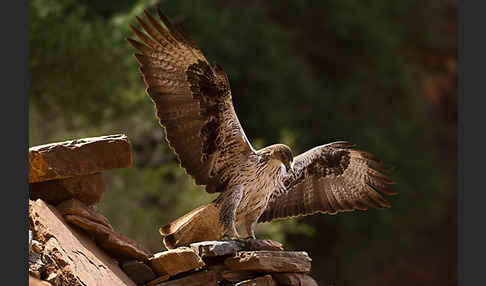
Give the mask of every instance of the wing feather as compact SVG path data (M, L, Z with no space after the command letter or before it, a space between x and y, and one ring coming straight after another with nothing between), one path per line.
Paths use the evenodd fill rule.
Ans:
M139 51L135 56L147 88L146 92L154 103L156 115L161 125L165 128L166 138L172 150L176 153L181 165L195 180L196 184L205 185L208 192L223 191L224 179L231 173L238 173L234 169L255 152L245 135L234 109L228 80L223 70L217 65L211 66L194 42L177 31L172 23L158 10L161 23L144 10L145 18L135 17L142 30L134 26L130 26L139 40L127 39L133 47Z
M286 175L283 179L284 189L275 190L272 194L268 204L259 221L264 222L289 217L308 215L319 213L335 214L341 212L357 210L366 210L371 207L379 209L391 207L390 205L379 192L387 194L396 194L389 189L387 185L395 183L381 172L391 169L382 163L377 157L365 151L349 149L355 145L347 142L335 142L314 148L294 158L294 173Z

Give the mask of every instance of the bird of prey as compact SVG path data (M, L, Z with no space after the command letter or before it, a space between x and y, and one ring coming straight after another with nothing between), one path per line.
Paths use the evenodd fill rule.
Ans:
M177 154L180 164L198 185L203 185L208 193L221 193L213 202L198 208L159 229L164 239L164 243L168 249L186 245L197 241L240 238L235 227L242 225L247 237L255 238L254 229L257 222L269 222L273 220L319 213L335 214L343 211L365 210L370 207L379 209L390 206L380 193L392 194L387 185L394 183L379 171L387 171L387 167L373 155L367 152L353 149L353 144L342 141L319 146L295 157L289 147L283 144L275 144L259 150L254 149L245 134L234 110L229 82L222 68L216 64L211 65L191 38L177 30L158 8L159 21L144 10L146 19L136 18L145 33L134 26L129 25L140 41L126 38L139 53L135 54L149 95L155 106L155 113L161 126L165 129L166 139L171 149Z

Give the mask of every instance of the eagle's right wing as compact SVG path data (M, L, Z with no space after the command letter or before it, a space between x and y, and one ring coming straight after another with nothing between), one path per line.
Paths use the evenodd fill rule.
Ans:
M394 183L377 170L385 171L387 168L373 155L368 152L350 149L354 145L347 142L335 142L314 148L294 158L294 174L290 173L284 177L283 182L284 187L273 192L265 210L259 219L259 223L282 218L314 214L319 212L333 214L344 211L365 210L369 207L378 208L390 207L389 203L380 195L378 191L388 194L395 194L389 190L387 185Z
M167 29L145 11L146 18L151 25L137 16L138 23L146 30L146 34L131 25L134 32L143 43L130 39L126 39L142 54L135 54L140 65L140 69L147 87L147 93L155 104L156 114L160 123L166 129L166 138L170 146L177 155L182 166L195 180L196 184L205 185L208 192L215 192L222 191L221 187L231 174L238 173L234 170L255 152L245 135L234 110L228 79L222 69L217 65L211 66L195 43L191 40L182 36L158 9L159 16Z

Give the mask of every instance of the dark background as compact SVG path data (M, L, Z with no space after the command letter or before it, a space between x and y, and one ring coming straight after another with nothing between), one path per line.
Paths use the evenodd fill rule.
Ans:
M108 189L98 209L110 219L116 229L141 242L154 251L163 249L158 227L213 198L194 185L181 168L163 140L163 132L156 121L152 104L144 92L144 86L131 48L123 38L132 35L128 27L144 8L152 9L157 5L176 23L181 25L189 32L211 62L215 61L223 67L230 80L236 110L245 131L255 148L278 142L286 143L298 154L312 147L337 140L348 140L377 155L396 168L391 177L399 183L393 187L400 194L389 199L393 206L389 210L346 213L334 216L320 215L259 225L256 236L279 240L289 249L306 250L313 259L312 275L323 285L454 285L457 281L457 36L457 5L455 1L391 1L381 0L359 1L344 0L326 1L118 1L31 0L30 5L30 63L29 146L75 138L122 133L127 134L133 144L134 164L131 168L107 172Z

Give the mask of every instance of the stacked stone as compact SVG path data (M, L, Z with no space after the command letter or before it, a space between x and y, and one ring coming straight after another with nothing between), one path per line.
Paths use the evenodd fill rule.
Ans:
M126 135L115 135L81 139L38 146L29 149L29 262L29 272L33 284L39 279L46 280L40 282L61 285L95 285L136 285L121 270L118 265L133 260L147 261L152 254L138 243L116 232L107 219L96 211L93 205L100 202L106 187L102 172L108 170L129 167L132 163L130 144ZM71 228L68 224L76 228Z
M132 163L130 143L125 135L115 135L80 139L63 142L48 144L29 148L29 197L34 200L39 198L51 204L56 205L70 198L75 198L83 202L87 205L93 205L101 201L102 196L106 189L105 182L101 172L112 169L129 167Z
M311 267L311 260L306 252L284 251L280 243L269 240L210 241L195 243L188 246L153 254L137 242L115 231L108 219L96 211L92 205L100 202L106 186L101 172L111 169L129 167L132 163L130 144L125 134L81 139L33 147L29 149L29 285L117 285L174 286L185 285L189 286L206 285L317 285L313 279L307 274Z
M149 259L151 267L160 277L145 284L147 286L182 286L222 285L255 286L300 285L306 286L318 285L308 274L311 268L311 260L307 253L302 251L283 251L281 244L270 240L251 240L215 241L209 241L194 243L187 247L180 247L172 250L156 253Z

